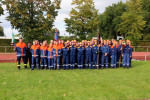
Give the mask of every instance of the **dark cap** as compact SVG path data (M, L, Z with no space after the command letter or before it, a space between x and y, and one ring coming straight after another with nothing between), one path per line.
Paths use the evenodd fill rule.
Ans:
M19 37L19 39L24 39L21 37Z
M26 42L29 43L31 43L31 41Z

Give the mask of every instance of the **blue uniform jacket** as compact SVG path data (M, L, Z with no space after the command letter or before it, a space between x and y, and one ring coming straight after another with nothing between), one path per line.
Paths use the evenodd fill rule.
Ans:
M102 54L109 53L109 47L105 45L101 47L101 50Z
M85 49L85 53L86 55L90 55L91 57L92 53L92 46L87 46Z
M97 45L93 45L92 52L94 54L98 53L99 52L98 47Z
M132 50L130 46L128 45L126 45L123 50L123 55L126 54L130 54L128 55L132 56Z
M69 56L69 48L68 47L64 47L62 48L63 56Z
M78 55L80 55L84 56L84 47L78 47Z
M77 50L75 46L70 46L70 56L74 56L75 58L77 51Z
M56 54L57 51L54 47L52 53L53 57L57 55L60 56L62 53L62 49L58 49L58 54Z
M110 56L115 55L117 55L117 51L118 51L116 47L112 47L110 52Z

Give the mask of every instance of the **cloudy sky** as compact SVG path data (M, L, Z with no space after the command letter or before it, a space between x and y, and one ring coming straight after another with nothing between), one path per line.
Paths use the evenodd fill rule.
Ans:
M54 27L58 28L60 31L60 35L69 35L65 30L66 25L65 27L64 17L65 18L69 18L69 13L71 10L73 6L71 4L72 0L62 0L61 7L61 9L60 9L57 17L56 18L54 25L55 25ZM117 2L121 1L125 2L127 0L94 0L96 9L100 10L99 11L99 13L101 13L105 11L105 7L106 7L113 4L114 3L119 3ZM8 14L6 10L4 11L4 15L0 16L0 22L3 22L1 23L0 24L4 29L4 33L6 37L11 38L11 32L12 34L11 26L9 21L5 20L5 17L9 15ZM13 32L14 34L18 34L18 31L13 29ZM3 4L3 8L5 9L6 8Z

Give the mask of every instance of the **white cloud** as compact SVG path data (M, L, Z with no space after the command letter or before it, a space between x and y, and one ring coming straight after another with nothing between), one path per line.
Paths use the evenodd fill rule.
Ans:
M69 18L69 13L74 6L71 5L72 1L73 0L62 0L61 7L61 9L60 9L57 17L56 18L54 25L55 25L54 27L59 29L61 34L59 35L64 35L65 32L65 35L69 35L65 30L65 26L66 28L64 20L65 18ZM96 9L100 10L99 11L99 13L105 12L104 11L106 7L113 4L114 3L116 3L120 1L126 2L126 0L94 0ZM6 36L7 37L11 38L11 32L12 34L11 27L10 22L9 22L6 20L5 19L6 16L8 16L8 14L6 10L4 11L4 15L0 16L0 22L3 22L1 23L0 24L4 29L4 33ZM18 31L17 30L13 30L14 34L18 34ZM5 9L7 8L3 5L2 7Z

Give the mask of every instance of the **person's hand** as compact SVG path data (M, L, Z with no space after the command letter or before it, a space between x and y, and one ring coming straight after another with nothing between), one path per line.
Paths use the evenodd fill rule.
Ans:
M124 56L123 54L122 57Z
M107 53L105 53L105 56L107 56Z
M15 47L13 50L15 51Z
M111 58L113 57L111 56L110 56Z
M132 57L131 55L130 58Z

